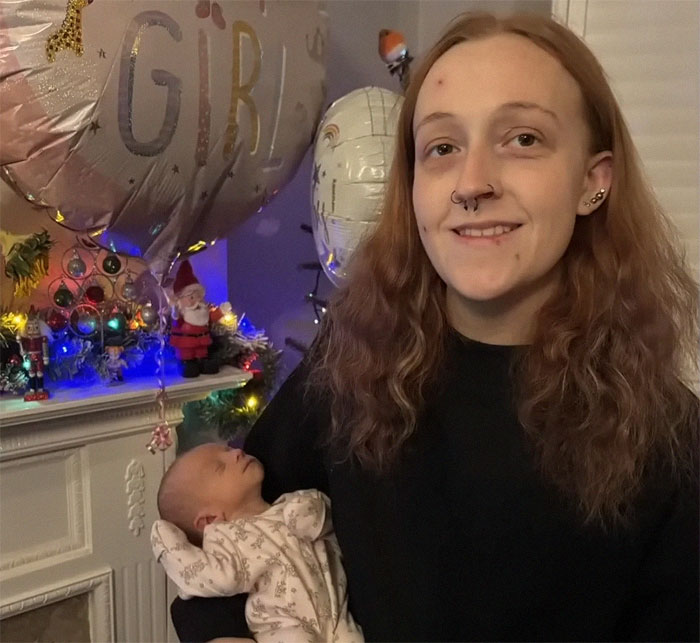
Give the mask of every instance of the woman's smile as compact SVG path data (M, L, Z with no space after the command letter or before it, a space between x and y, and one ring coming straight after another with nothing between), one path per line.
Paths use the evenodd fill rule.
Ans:
M498 245L508 238L512 238L512 233L516 231L522 224L513 223L489 222L482 223L464 224L455 228L452 228L452 232L456 234L460 243L466 243L471 245L482 246Z

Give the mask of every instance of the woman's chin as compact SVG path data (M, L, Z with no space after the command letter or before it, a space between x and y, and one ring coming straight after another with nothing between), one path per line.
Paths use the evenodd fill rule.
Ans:
M512 288L509 285L502 282L495 283L491 281L486 281L482 283L474 283L473 281L468 284L457 284L447 287L448 299L453 298L463 304L473 303L474 304L485 304L498 302L508 295Z

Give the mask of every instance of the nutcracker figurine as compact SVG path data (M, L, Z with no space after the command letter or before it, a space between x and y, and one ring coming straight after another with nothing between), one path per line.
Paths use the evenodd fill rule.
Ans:
M16 338L20 348L20 354L24 359L29 361L28 373L29 377L29 387L24 396L25 401L43 400L48 399L49 395L44 389L44 371L49 362L48 331L45 332L45 326L31 307L24 325L20 330Z
M218 364L209 355L209 348L213 341L210 331L212 325L221 321L225 314L231 311L231 303L225 302L219 307L209 305L204 300L205 290L196 277L188 260L184 260L178 268L173 287L175 304L172 308L172 323L169 343L174 347L177 359L182 363L182 375L188 378L196 377L200 374L216 374L219 369Z

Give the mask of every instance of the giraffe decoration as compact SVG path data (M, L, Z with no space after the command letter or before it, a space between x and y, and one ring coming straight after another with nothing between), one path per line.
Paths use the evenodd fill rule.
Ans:
M73 50L78 56L82 56L83 52L82 31L82 9L94 0L68 0L66 14L60 29L49 37L46 44L46 52L49 62L55 62L55 58L58 51L65 49Z

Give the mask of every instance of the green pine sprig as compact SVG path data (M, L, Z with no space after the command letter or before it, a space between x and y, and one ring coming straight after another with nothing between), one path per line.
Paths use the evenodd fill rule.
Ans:
M49 262L49 251L53 244L49 234L45 229L41 232L32 234L29 238L12 246L6 259L5 273L8 278L12 279L15 285L14 294L23 297L29 295L38 285L40 280L48 274Z

